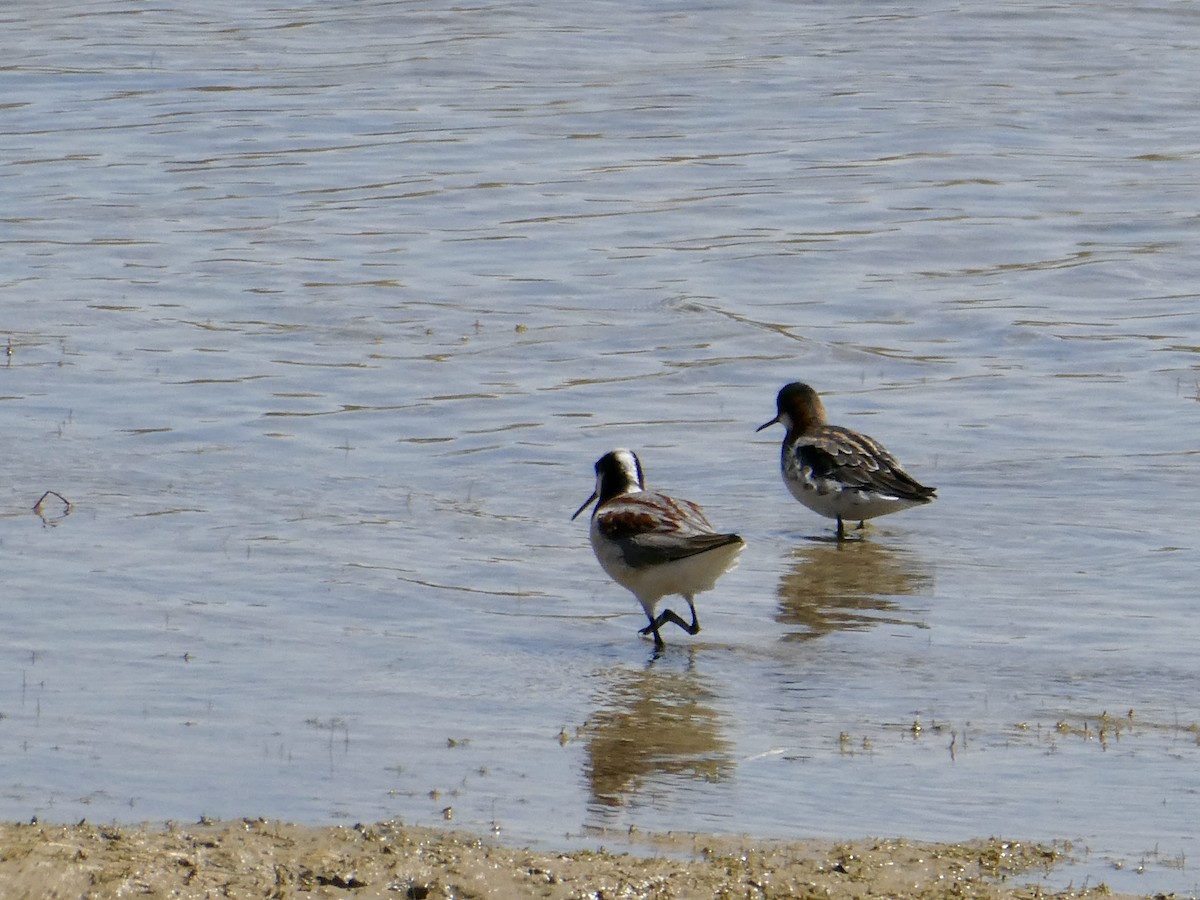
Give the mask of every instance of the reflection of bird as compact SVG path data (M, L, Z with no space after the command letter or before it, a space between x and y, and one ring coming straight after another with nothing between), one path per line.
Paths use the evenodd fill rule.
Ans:
M921 628L926 626L918 619L905 618L906 611L892 599L898 596L927 594L933 588L933 577L924 563L898 550L871 542L804 543L791 552L793 562L781 577L778 589L779 609L775 617L781 624L803 628L787 635L788 639L809 639L840 630L861 630L882 624L905 625Z
M634 593L650 621L639 633L652 634L657 648L664 645L658 629L669 621L695 636L700 629L694 604L694 594L714 588L716 580L733 566L745 545L740 535L715 533L699 505L658 492L646 491L643 472L636 454L623 448L607 453L595 463L596 490L571 518L574 519L595 500L589 538L601 567L614 580ZM656 607L662 596L681 594L688 603L692 617L690 625L669 608L656 617Z
M658 664L641 669L622 668L602 673L599 707L589 717L584 731L587 753L585 772L592 796L600 807L617 807L636 801L636 795L645 788L647 802L660 802L662 784L676 778L716 781L725 778L734 765L729 741L722 735L726 724L714 705L715 695L704 678L692 671L663 671Z
M896 460L881 444L869 437L847 428L827 424L825 409L817 393L806 384L792 383L781 389L777 397L777 416L759 427L758 431L780 422L788 429L782 444L781 466L784 482L796 500L822 516L837 519L837 537L844 538L843 518L861 521L930 502L935 498L936 488L923 486L902 470Z

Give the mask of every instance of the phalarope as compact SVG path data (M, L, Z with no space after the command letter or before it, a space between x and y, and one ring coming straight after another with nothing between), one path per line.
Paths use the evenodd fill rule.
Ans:
M828 424L824 407L817 393L807 385L799 382L786 385L777 394L777 416L755 430L759 431L780 422L787 430L781 448L781 467L783 480L794 497L805 506L823 516L837 520L837 538L844 538L844 519L865 520L931 502L935 498L936 488L923 486L902 470L894 457L876 440L850 429Z
M658 629L670 621L694 636L700 631L693 595L713 588L717 579L734 566L745 545L739 534L715 532L699 505L658 492L646 490L642 467L634 451L619 448L606 454L595 463L596 487L591 497L573 514L574 519L596 500L590 527L590 541L601 567L614 581L631 591L644 609L650 623L638 633L652 634L657 649L665 646ZM656 616L656 606L664 596L679 594L687 601L693 621L689 624L669 608Z

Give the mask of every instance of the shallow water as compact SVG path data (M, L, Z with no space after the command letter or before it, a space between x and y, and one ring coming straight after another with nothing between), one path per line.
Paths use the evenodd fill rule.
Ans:
M1168 3L1131 8L718 5L445 8L421 3L155 5L18 3L0 14L11 50L0 74L0 177L4 186L0 401L9 484L1 503L0 816L95 821L259 815L314 823L404 817L554 846L620 843L629 829L726 831L768 837L891 835L950 840L988 834L1070 842L1083 862L1052 877L1140 892L1197 890L1195 650L1200 314L1194 284L1197 197L1194 10ZM635 601L601 574L573 511L592 489L592 461L616 445L638 449L652 485L690 497L749 542L739 567L699 600L702 634L667 633L668 651L654 660ZM876 521L862 542L830 543L831 525L796 505L778 480L778 429L756 435L781 384L801 378L818 387L834 420L878 436L940 497L932 506Z

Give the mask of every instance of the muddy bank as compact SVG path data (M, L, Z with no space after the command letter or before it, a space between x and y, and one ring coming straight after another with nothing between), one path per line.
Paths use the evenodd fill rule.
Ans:
M1055 850L1038 845L992 840L962 844L921 844L897 841L771 843L702 836L658 837L641 856L585 851L558 853L509 848L473 836L391 823L319 828L257 820L177 826L0 825L0 897L56 898L139 896L273 898L277 897L440 898L694 898L819 897L840 900L878 896L901 898L1029 898L1050 896L1036 886L1037 877L1059 859ZM1088 892L1065 893L1057 896L1112 895L1102 885Z

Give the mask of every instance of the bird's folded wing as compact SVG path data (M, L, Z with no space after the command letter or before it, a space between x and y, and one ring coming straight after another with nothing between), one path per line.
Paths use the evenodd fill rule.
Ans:
M691 557L717 548L742 543L742 538L735 534L701 534L686 536L657 533L645 533L627 537L618 541L626 563L632 567L639 568Z

